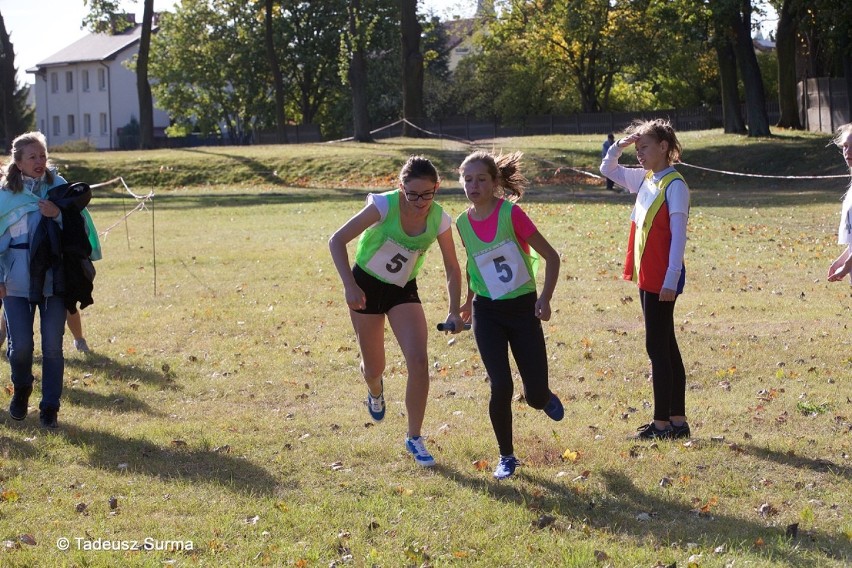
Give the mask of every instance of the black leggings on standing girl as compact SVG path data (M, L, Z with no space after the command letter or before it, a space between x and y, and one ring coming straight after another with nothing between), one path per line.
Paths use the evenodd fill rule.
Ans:
M659 302L659 294L651 293L640 289L639 293L644 317L646 336L646 350L651 361L654 396L654 420L669 422L671 416L685 416L685 389L686 383L685 370L675 335L673 315L676 301Z
M530 293L513 299L503 300L494 300L476 295L472 305L474 337L491 384L491 398L489 404L489 413L501 455L506 456L513 455L512 422L511 404L513 395L513 383L508 354L510 346L523 383L526 401L531 408L542 410L550 399L551 393L548 383L548 365L546 349L541 322L535 315L536 293Z

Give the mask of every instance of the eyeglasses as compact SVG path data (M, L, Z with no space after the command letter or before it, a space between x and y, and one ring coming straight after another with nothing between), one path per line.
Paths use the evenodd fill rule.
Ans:
M419 194L411 192L405 192L404 194L407 201L411 202L415 202L422 199L424 201L429 201L433 199L436 192L432 191Z

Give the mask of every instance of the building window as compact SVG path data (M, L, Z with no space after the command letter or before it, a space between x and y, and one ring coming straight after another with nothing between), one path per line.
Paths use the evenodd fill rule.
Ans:
M87 113L83 115L83 135L88 137L91 133L91 115Z
M89 71L87 70L83 70L82 73L82 90L85 92L89 92L90 89L89 84Z
M58 84L58 75L56 72L52 72L50 77L51 79L51 93L57 93L59 89Z
M107 115L106 113L100 113L99 119L100 125L100 134L105 136L108 132Z
M58 116L53 116L52 119L52 125L53 135L56 136L60 135L60 117Z
M98 68L98 87L100 91L106 90L106 72L104 68Z
M71 71L67 71L66 74L66 92L72 92L73 90L73 72Z
M73 136L75 133L75 116L73 115L67 115L68 136Z

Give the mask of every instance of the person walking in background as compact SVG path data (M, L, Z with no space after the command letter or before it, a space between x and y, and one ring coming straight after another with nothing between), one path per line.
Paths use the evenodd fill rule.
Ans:
M685 281L684 257L689 206L689 189L684 179L671 165L679 160L682 148L670 123L664 120L634 121L625 132L626 136L610 147L600 166L601 173L638 196L632 212L626 263L623 278L637 283L645 323L646 349L651 361L654 402L653 420L639 428L636 437L645 439L662 438L689 438L691 433L685 414L685 369L675 335L673 314L677 296L682 293ZM625 168L617 163L624 149L634 143L641 168Z
M846 249L830 266L828 272L828 282L840 281L852 271L852 179L850 184L844 196L842 204L840 223L838 230L838 244L846 245ZM837 131L833 141L841 150L845 163L850 169L850 175L852 175L852 122L840 127Z
M493 475L499 480L512 476L520 462L514 454L512 415L513 382L509 359L510 347L522 380L526 402L531 407L543 411L552 419L558 421L565 415L561 400L549 389L547 352L541 321L548 321L551 316L550 302L559 277L560 257L521 208L512 203L521 197L528 183L520 171L521 153L495 156L481 151L466 156L459 169L460 181L471 206L456 219L457 227L467 253L468 296L461 313L465 319L471 319L476 344L490 381L489 415L499 448L500 458ZM539 255L546 261L545 279L540 296L536 295L536 271ZM503 199L504 194L510 194L509 200Z
M23 420L27 417L29 399L33 389L34 321L36 308L40 315L40 329L42 345L42 398L39 406L41 425L50 428L58 427L57 416L60 406L64 368L62 341L66 318L66 306L63 298L53 293L54 278L51 269L45 273L43 286L36 290L42 296L39 302L30 302L31 282L30 260L35 251L30 248L43 220L62 226L61 208L47 198L50 189L66 182L51 167L48 157L46 139L40 132L29 132L13 140L11 156L0 177L0 296L3 300L4 316L8 331L8 354L14 391L8 411L14 420Z
M385 417L385 403L382 377L385 367L384 328L387 319L405 357L408 375L405 401L408 415L408 431L404 445L420 466L432 466L436 462L426 448L421 433L429 389L429 375L427 351L427 324L419 296L416 278L428 248L437 240L442 254L446 275L449 304L446 324L458 334L464 327L460 315L461 273L452 236L451 219L434 200L440 181L437 171L429 159L412 155L401 169L397 189L383 193L368 195L365 207L335 232L329 241L331 255L344 286L344 294L361 352L361 371L368 387L367 406L371 417L378 422ZM359 236L354 266L350 267L346 245Z
M614 143L614 133L609 133L606 139L603 143L602 148L601 157L602 161L606 156L609 149ZM606 180L606 189L611 191L615 190L614 183L611 179L607 177Z

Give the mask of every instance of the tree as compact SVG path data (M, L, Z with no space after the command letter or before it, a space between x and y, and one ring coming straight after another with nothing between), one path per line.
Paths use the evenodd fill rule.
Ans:
M352 95L352 106L354 133L354 140L361 142L372 142L373 138L370 132L367 90L367 49L370 37L370 22L367 14L362 8L361 0L351 0L348 6L348 29L342 41L344 52L348 63L346 72Z
M419 122L424 116L423 94L424 72L424 60L420 45L420 41L423 30L417 15L417 0L398 0L400 7L400 22L402 58L402 64L403 118L413 122ZM407 122L403 124L402 136L416 136L420 133Z
M138 52L135 64L137 94L139 103L140 145L143 149L152 148L154 144L153 129L153 97L148 75L150 50L154 11L154 0L144 0L143 8L142 27ZM119 33L130 25L119 16L119 0L83 0L83 4L89 6L89 12L83 22L93 31L99 33Z
M271 70L273 81L273 87L275 98L275 106L276 140L279 143L286 143L287 139L286 131L285 94L283 77L275 48L273 20L273 0L264 0L264 22L265 42L269 66Z
M264 44L254 39L263 36L263 18L256 5L237 0L184 0L173 14L165 13L161 18L159 31L153 42L151 73L158 81L153 87L160 105L169 112L182 128L192 127L206 134L219 133L233 144L244 143L251 131L270 111L268 82L269 71L264 64L267 60Z
M802 129L796 87L797 80L796 71L796 51L798 39L798 24L800 17L800 10L804 8L804 0L782 0L779 5L776 1L775 6L779 17L777 26L776 39L776 46L778 73L778 94L780 114L777 126L787 128Z
M760 69L758 63L751 34L752 30L751 18L752 14L751 0L736 0L739 9L732 11L734 17L731 22L735 38L734 47L739 70L743 82L747 113L748 137L770 136L769 122L766 110L766 99Z
M580 98L582 112L596 112L602 110L602 102L607 96L612 84L612 78L620 66L619 55L625 51L618 45L617 29L611 16L615 7L607 0L565 0L561 1L536 0L529 2L513 4L510 18L517 32L524 35L529 48L553 63L564 66Z
M734 47L734 36L730 23L735 16L731 13L734 7L731 3L716 1L711 6L711 25L713 32L711 43L716 53L719 68L719 72L724 132L730 134L746 134L746 129L740 107L736 58Z
M309 3L296 0L287 0L282 3L282 14L276 21L276 32L287 53L279 52L279 58L292 106L291 113L305 124L315 124L318 116L343 87L340 83L339 61L341 46L341 35L348 25L347 0L328 0L318 3Z
M34 120L33 109L27 106L27 98L29 90L27 86L18 87L17 78L17 70L14 63L14 49L3 18L0 13L0 139L4 148L8 148L14 138L31 129Z

